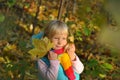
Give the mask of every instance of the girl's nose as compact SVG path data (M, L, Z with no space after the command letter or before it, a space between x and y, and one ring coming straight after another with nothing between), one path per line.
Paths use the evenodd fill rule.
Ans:
M58 44L61 44L62 42L63 41L59 39L58 42Z

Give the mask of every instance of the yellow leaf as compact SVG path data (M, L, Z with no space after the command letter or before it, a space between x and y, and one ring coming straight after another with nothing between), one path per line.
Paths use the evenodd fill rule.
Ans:
M47 51L49 51L53 46L53 45L50 41L48 42Z
M5 59L2 57L0 57L0 62L5 62Z
M5 51L15 50L16 49L16 45L12 44L14 45L12 45L8 43L4 48L4 52Z
M36 58L38 56L40 58L44 56L44 54L45 56L47 52L45 50L41 50L36 48L31 49L28 53L30 53L32 57L32 58Z
M44 49L45 45L44 47L45 43L43 40L37 39L33 39L33 45L35 48L44 50L45 48Z
M11 78L14 78L13 72L12 71L8 71L8 75L9 74Z
M104 74L100 74L98 75L102 78L105 78L107 76Z
M43 37L43 41L45 44L44 45L47 51L49 51L53 46L53 45L50 40L46 37L44 39Z
M74 42L74 36L72 35L68 37L69 42L75 43Z
M6 62L4 63L10 63L11 62L9 58L8 57L7 55L5 58Z
M33 39L33 44L34 48L29 51L28 53L30 53L32 58L36 58L36 57L40 58L46 55L49 50L53 47L53 43L51 43L51 41L46 37L45 37L41 39Z
M36 26L34 30L34 33L37 34L42 30L38 27L40 26Z

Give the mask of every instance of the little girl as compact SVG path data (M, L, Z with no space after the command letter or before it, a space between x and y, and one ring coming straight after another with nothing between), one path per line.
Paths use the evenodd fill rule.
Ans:
M50 23L45 29L44 32L44 36L49 38L54 45L52 49L47 53L47 55L42 58L41 57L38 61L38 66L39 76L40 80L80 80L79 75L83 71L84 67L82 63L79 59L77 55L75 53L75 46L74 44L68 45L70 46L65 49L65 47L67 44L67 39L69 34L68 31L68 26L63 22L56 20L55 20L51 22Z

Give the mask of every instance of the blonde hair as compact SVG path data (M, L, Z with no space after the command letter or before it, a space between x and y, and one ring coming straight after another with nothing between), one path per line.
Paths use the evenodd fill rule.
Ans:
M69 34L68 30L68 26L63 22L58 20L55 20L51 21L45 29L44 32L44 36L47 36L49 38L53 37L55 34L67 34L68 35Z

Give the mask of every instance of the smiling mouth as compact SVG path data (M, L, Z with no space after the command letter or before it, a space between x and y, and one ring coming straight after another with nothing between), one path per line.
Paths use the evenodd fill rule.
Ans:
M55 46L58 47L63 47L61 46Z
M58 48L62 48L62 46L55 46Z

